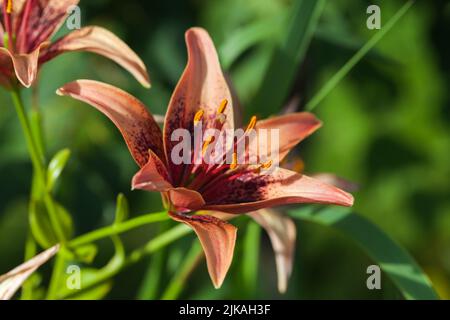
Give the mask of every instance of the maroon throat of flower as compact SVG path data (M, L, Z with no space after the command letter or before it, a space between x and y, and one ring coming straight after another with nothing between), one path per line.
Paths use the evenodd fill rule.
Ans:
M5 30L4 38L3 40L4 46L12 52L19 53L26 53L27 50L26 45L26 39L25 34L30 15L34 0L29 0L25 2L25 7L19 17L20 21L20 25L16 30L12 24L17 22L12 21L12 16L14 8L13 4L13 0L8 0L3 2L3 19Z
M194 147L191 153L191 164L185 165L184 170L179 181L178 186L194 190L204 194L215 185L234 180L250 172L259 174L263 170L269 169L272 165L274 161L270 160L261 164L248 164L244 162L248 155L248 144L245 144L245 154L238 156L238 144L245 143L245 139L249 136L249 132L255 128L257 119L256 116L252 116L246 128L244 135L238 139L234 138L232 148L224 154L219 156L213 163L206 163L204 160L206 154L214 149L217 142L214 136L206 136L200 137L201 143L193 143ZM229 103L225 98L220 104L214 117L213 128L221 131L226 121L226 116L225 111ZM195 115L193 121L194 131L197 126L203 125L202 119L205 113L201 108ZM231 155L231 163L227 159L227 154Z

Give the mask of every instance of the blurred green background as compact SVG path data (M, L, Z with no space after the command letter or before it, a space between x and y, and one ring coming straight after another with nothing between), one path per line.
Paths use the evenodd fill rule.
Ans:
M331 172L359 184L361 189L355 193L355 210L376 224L411 253L429 276L442 298L450 299L450 205L449 64L450 4L446 1L418 1L385 38L351 72L314 111L325 125L298 148L308 173ZM68 82L80 78L94 79L113 84L136 95L156 114L164 114L172 91L186 63L184 31L191 26L203 26L210 32L237 91L243 108L273 108L265 105L252 105L278 33L287 24L294 0L171 0L165 1L131 0L81 0L82 25L99 25L110 29L123 39L142 57L150 73L153 85L151 90L142 89L124 70L105 59L91 54L71 54L60 57L43 67L39 85L39 103L44 115L46 140L50 155L67 146L72 150L72 156L58 189L57 197L73 215L78 235L112 222L117 193L123 192L130 201L132 216L161 210L160 195L130 190L130 179L137 169L119 133L105 117L86 105L55 95L55 89ZM203 260L187 282L181 298L332 298L401 298L396 289L383 277L383 290L369 291L366 287L366 267L373 263L352 241L329 229L306 223L298 223L298 238L294 271L286 295L277 294L273 252L267 237L263 232L256 289L249 291L242 288L241 256L248 254L243 246L246 222L243 217L233 264L222 290L214 290ZM286 102L297 96L296 110L302 110L305 104L350 57L377 31L366 29L366 7L371 4L379 4L383 24L405 1L360 1L341 0L327 2L306 58L296 73L296 81ZM27 231L27 212L31 168L22 134L8 94L0 91L0 274L21 263ZM117 275L107 298L136 298L143 286L145 273L152 274L151 257ZM238 31L254 23L273 27L274 36L266 37L230 65L226 61L229 39ZM165 273L160 277L162 285L173 276L194 237L190 235L172 244L162 258ZM160 232L160 227L148 226L128 233L123 237L127 248L134 248L145 243ZM100 253L95 262L100 267L113 252L109 241L100 242Z

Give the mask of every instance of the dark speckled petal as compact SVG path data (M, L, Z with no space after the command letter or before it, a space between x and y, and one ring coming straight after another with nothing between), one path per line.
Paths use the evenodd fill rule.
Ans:
M148 163L150 149L165 164L165 158L163 150L162 135L160 128L142 102L124 91L110 85L95 81L87 80L77 80L77 81L67 84L58 90L58 95L66 95L87 103L91 105L106 115L115 124L122 134L134 159L141 168Z
M64 21L68 14L68 8L78 4L79 0L28 0L29 3L22 6L23 9L20 13L20 19L15 23L15 27L17 36L17 43L19 51L26 53L35 50L41 43L50 39L59 28ZM28 10L27 6L31 6ZM27 16L23 16L25 13Z
M201 109L204 110L203 122L205 128L213 127L217 110L223 99L228 99L228 105L224 113L226 116L226 121L224 125L224 129L233 128L233 111L231 95L226 81L222 72L214 45L209 35L204 29L198 28L192 28L187 31L185 35L188 52L188 62L183 74L172 96L166 117L164 132L164 141L169 162L174 178L174 182L177 183L179 177L182 173L184 165L176 165L170 162L170 156L172 148L179 142L171 142L171 133L178 128L183 128L192 132L193 128L193 119L196 112Z
M202 195L206 203L202 210L212 210L221 211L229 213L246 213L257 210L281 205L303 203L310 203L333 204L344 206L351 206L353 203L353 197L344 191L315 179L281 168L277 168L270 174L263 175L250 171L222 181L211 188L205 191Z

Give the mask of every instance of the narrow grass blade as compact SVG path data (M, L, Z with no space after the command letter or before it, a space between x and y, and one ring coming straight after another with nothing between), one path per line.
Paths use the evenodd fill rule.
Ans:
M275 113L280 110L288 94L294 80L299 67L303 59L311 40L326 0L298 0L294 6L292 19L283 39L275 50L261 86L251 106L252 113L265 117Z
M386 34L394 27L399 20L408 10L412 6L415 1L411 0L404 4L388 22L356 53L319 91L306 105L306 110L311 111L324 99L353 68Z
M203 251L201 246L199 242L196 238L191 248L187 254L185 260L171 280L165 291L162 296L162 300L172 300L177 299L182 291L184 284L189 276L190 275L202 256Z

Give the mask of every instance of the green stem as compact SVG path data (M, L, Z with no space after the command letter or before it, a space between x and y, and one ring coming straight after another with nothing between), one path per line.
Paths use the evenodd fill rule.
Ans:
M140 261L145 257L172 243L182 237L190 233L192 229L185 225L181 224L156 237L150 241L143 247L132 252L125 260L123 264L112 272L106 274L93 281L87 286L77 292L77 294L105 281L106 281L120 272L127 267ZM91 239L99 239L105 236L97 233L95 237L90 236ZM71 295L63 295L57 298L64 299ZM78 241L77 245L84 244L86 240ZM75 239L68 244L73 246L73 241L78 239ZM123 228L119 227L119 230L124 230ZM49 295L50 299L53 296ZM128 230L131 228L125 228ZM112 233L112 230L108 231Z
M33 132L26 113L19 89L16 89L11 92L12 99L25 137L28 149L33 166L36 171L36 173L41 181L45 181L45 171L44 167L43 158L39 156L39 150L37 146L36 142L33 136Z
M64 254L60 253L65 249L61 246L60 251L55 258L55 262L54 264L51 278L49 287L46 298L48 300L52 300L56 298L57 291L61 277L64 271L65 261Z
M34 257L37 253L37 246L31 233L29 232L26 239L24 261L27 261ZM21 295L21 300L31 300L33 297L33 280L31 276L23 285Z
M101 228L71 240L67 245L72 248L77 247L86 244L91 243L100 239L119 234L144 225L167 220L170 218L165 211L164 212L154 213L140 216L121 223Z
M40 138L35 136L35 131L33 131L22 100L19 88L15 88L11 93L12 98L26 141L31 160L36 174L36 178L41 185L43 190L46 190L46 170L42 153L42 149L38 147ZM52 226L60 242L65 242L65 235L59 222L56 209L55 204L51 196L48 192L44 191L44 200Z
M193 230L187 226L183 224L181 224L163 233L150 241L143 247L135 250L127 257L124 265L127 266L135 263L139 261L144 257L153 253L175 241L184 236L190 233Z

